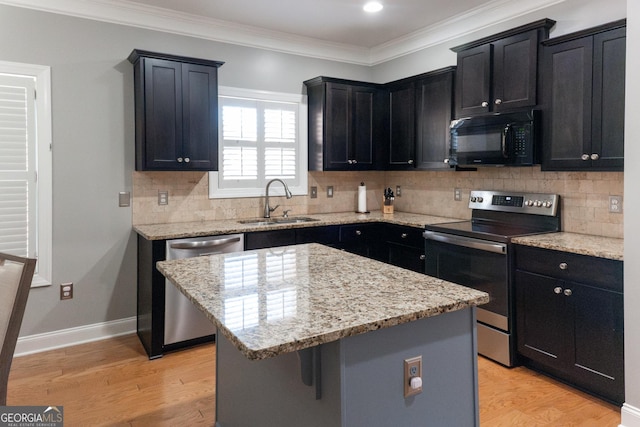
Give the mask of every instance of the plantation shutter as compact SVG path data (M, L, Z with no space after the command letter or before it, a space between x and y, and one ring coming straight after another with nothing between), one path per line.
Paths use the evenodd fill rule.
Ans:
M36 158L35 109L35 79L31 77L0 74L0 251L20 256L36 256Z
M220 96L220 142L221 158L219 174L219 188L263 188L270 179L279 178L291 185L297 185L297 171L298 157L297 142L297 104L291 103Z

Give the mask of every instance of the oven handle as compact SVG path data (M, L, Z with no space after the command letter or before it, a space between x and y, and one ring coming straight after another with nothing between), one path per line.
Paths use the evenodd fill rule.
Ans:
M455 245L501 254L507 254L507 245L502 243L493 242L458 236L456 236L429 231L423 231L423 237L428 240L432 240Z

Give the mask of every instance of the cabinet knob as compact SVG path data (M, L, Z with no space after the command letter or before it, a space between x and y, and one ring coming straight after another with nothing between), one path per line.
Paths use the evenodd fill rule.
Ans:
M191 158L187 157L184 159L185 163L189 163L190 161L190 159Z
M421 260L425 260L426 259L426 255L422 254L424 255L420 255L419 259Z
M354 164L357 164L357 160L353 159L355 160L352 160L353 165Z
M497 105L498 105L502 104L502 100L501 99L497 99L493 102Z
M413 164L414 161L410 159L409 161L408 159L408 164L411 164L409 165Z
M555 287L553 291L554 291L555 294L561 294L563 290L561 287Z
M588 154L584 154L581 156L581 160L586 161L590 159L590 156Z
M349 159L348 161L347 159L347 163L349 164L352 164L353 162L353 161Z
M177 161L180 163L184 162L183 161L183 159L184 158L181 157L177 158Z
M572 290L570 289L565 289L564 291L564 295L567 296L571 296L572 294Z
M597 153L593 153L593 155L592 153L590 157L591 159L592 160L597 160L599 159L599 155Z
M485 101L484 100L481 104L482 107L488 107L489 103Z
M401 235L401 239L402 238L404 239L408 237L408 234L406 233L402 233Z
M359 230L356 230L355 233L358 237L359 236L363 233Z
M559 268L562 270L566 270L568 268L568 264L564 262L563 262L559 264Z

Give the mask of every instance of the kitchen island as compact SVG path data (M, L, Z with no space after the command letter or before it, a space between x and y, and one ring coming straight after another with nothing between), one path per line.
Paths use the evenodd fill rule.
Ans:
M478 425L477 367L474 306L488 302L488 294L318 244L306 244L180 260L158 262L158 269L186 295L218 328L216 356L216 418L218 426L301 426ZM422 356L422 392L405 398L404 360Z

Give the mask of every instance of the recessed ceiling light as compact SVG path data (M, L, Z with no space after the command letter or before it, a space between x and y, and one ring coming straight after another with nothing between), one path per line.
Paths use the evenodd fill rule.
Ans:
M373 1L366 3L363 8L364 11L371 13L379 12L383 9L383 5L380 2L376 1Z

